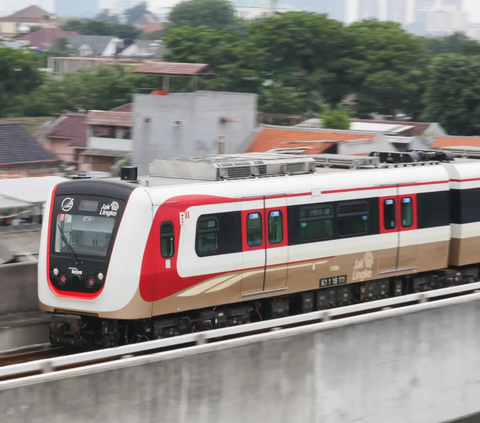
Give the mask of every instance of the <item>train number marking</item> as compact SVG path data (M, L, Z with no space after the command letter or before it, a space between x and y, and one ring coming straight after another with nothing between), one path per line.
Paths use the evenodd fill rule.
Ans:
M59 221L64 221L65 219L65 214L60 214L59 217Z
M322 287L326 287L339 285L347 283L347 276L345 275L341 275L343 276L339 276L324 278L320 279L320 282L319 286Z

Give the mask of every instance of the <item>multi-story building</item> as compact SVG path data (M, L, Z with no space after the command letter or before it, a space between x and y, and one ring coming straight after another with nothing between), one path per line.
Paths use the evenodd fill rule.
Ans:
M454 32L465 30L467 20L466 13L461 10L457 10L455 6L441 6L427 12L427 20L426 25L427 33L440 36L448 35Z
M358 7L359 7L358 12L358 20L371 19L380 19L380 0L359 0Z
M450 7L450 6L454 8L458 11L463 11L463 0L442 0L442 5L445 6Z
M399 22L404 25L407 21L407 0L389 0L387 3L387 20L392 21Z
M65 17L80 18L91 18L97 15L99 11L99 0L55 0L55 11L57 15L63 18Z

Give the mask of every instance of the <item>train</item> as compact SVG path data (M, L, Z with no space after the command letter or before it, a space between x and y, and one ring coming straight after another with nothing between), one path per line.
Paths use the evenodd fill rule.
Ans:
M365 156L269 154L259 153L156 160L150 162L149 175L139 178L135 167L123 167L119 178L92 179L82 175L54 187L46 204L41 236L38 269L39 308L51 314L50 337L52 345L110 347L348 305L477 281L480 267L480 152L460 148L435 151L373 152Z

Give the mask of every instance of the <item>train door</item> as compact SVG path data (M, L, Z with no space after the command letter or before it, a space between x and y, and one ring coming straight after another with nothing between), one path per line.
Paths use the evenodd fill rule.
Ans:
M242 202L242 210L241 214L242 224L242 272L241 295L251 295L264 291L265 275L265 269L267 257L266 255L265 206L265 197L250 199L244 199Z
M418 240L417 239L417 207L416 194L405 194L408 188L399 187L398 203L399 239L399 243L397 267L398 270L413 270L417 268L416 257Z
M266 268L264 290L267 291L280 290L286 287L288 262L288 237L287 214L287 199L286 194L265 199L265 227L266 249Z
M415 269L417 234L416 198L416 194L404 194L405 189L397 185L397 194L385 197L379 199L380 213L380 230L381 234L385 234L382 244L384 255L381 261L381 267L378 272L385 275L403 270L411 270Z

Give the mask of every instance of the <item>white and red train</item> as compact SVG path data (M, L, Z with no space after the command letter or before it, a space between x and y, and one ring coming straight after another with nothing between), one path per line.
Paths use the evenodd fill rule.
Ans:
M480 165L476 159L454 159L445 152L412 152L400 154L373 153L373 157L249 155L155 161L151 165L151 176L139 182L83 179L61 183L54 188L47 204L41 239L38 280L40 309L53 313L50 330L52 343L110 346L190 332L322 309L478 280L480 255Z

